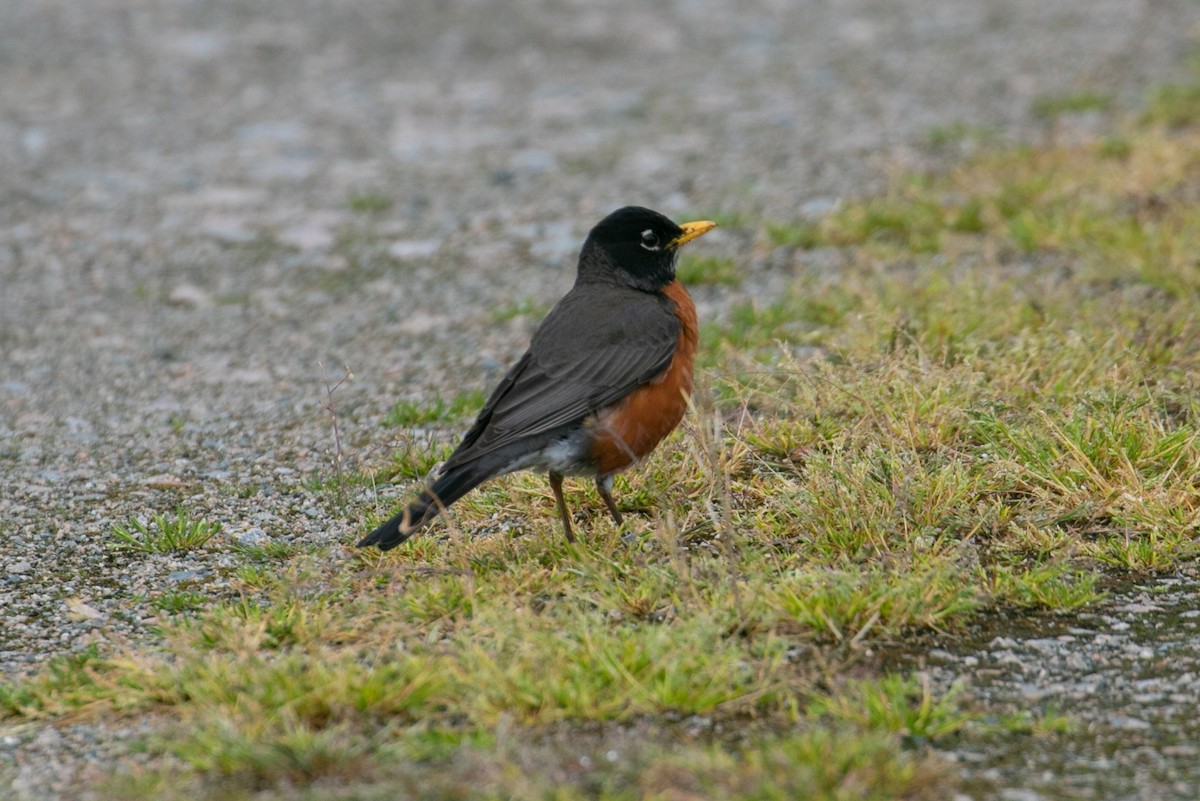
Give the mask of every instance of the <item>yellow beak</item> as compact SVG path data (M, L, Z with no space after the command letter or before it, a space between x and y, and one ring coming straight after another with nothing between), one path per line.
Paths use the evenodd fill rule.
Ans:
M668 248L677 248L683 244L695 238L700 236L716 227L717 223L713 221L695 221L684 223L680 226L684 233L668 243Z

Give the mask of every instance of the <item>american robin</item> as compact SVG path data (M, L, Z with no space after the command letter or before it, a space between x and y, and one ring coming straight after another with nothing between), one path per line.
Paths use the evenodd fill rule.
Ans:
M591 230L580 251L575 284L539 325L527 350L493 392L464 439L417 498L358 544L387 550L399 545L444 509L488 479L522 469L546 469L568 541L575 541L561 483L565 475L594 477L600 495L618 526L623 520L611 494L613 475L641 461L676 427L684 415L693 385L693 369L698 337L696 311L690 296L674 275L680 246L712 229L717 223L706 221L677 224L653 210L627 206L608 215Z

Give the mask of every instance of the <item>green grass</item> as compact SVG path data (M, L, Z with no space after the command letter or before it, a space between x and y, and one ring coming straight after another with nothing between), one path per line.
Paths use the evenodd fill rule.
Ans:
M836 642L855 642L867 637L896 637L913 628L936 628L945 621L960 619L981 605L982 598L969 587L936 573L951 568L938 559L934 564L910 566L893 575L882 576L880 568L863 569L854 567L817 574L801 569L780 581L768 601L784 619L801 625L815 637Z
M186 509L179 507L173 516L159 514L147 521L132 517L125 523L115 525L110 533L110 545L116 549L133 551L147 554L181 552L202 547L222 529L221 523L202 519L192 519Z
M492 312L491 318L494 323L504 323L517 318L529 318L533 320L541 320L550 310L550 306L534 301L531 297L525 296L514 303L500 307Z
M377 192L365 191L351 194L347 199L347 207L352 211L367 214L379 214L390 210L394 204L394 198Z
M988 127L968 124L961 121L944 126L938 126L931 129L927 135L927 141L930 147L937 148L944 148L961 144L965 142L975 142L985 145L992 145L999 139L998 131Z
M404 440L403 446L396 449L387 463L380 467L373 477L373 483L377 485L390 482L396 479L419 480L428 476L435 466L449 457L454 446L444 443L439 443L430 438L415 440Z
M98 646L92 644L76 652L51 658L36 677L22 683L0 683L0 717L18 717L33 719L58 715L100 702L111 701L120 696L120 689L108 682L106 677L114 672L114 664L101 657Z
M398 401L381 420L381 424L388 427L407 427L464 420L476 414L487 399L481 390L473 390L456 395L448 399L438 395L427 401Z
M1078 721L1069 716L1059 712L1054 704L1048 704L1044 710L1020 710L1004 716L991 724L992 732L1014 734L1028 736L1052 736L1072 733L1079 728Z
M862 680L849 682L832 694L821 696L812 702L807 711L812 716L853 724L864 729L892 732L912 740L933 741L956 733L970 721L970 716L963 713L955 701L956 689L940 697L933 696L928 685L908 676L890 675L880 680Z
M675 275L682 283L692 285L706 284L717 285L737 285L742 281L742 275L735 260L727 257L709 256L700 256L685 253L680 260Z
M1034 116L1044 119L1054 119L1065 114L1079 113L1090 111L1107 111L1112 105L1113 99L1111 95L1087 91L1062 95L1044 96L1034 101L1031 109Z
M1200 558L1200 403L1200 323L1197 319L1200 137L1188 115L1158 109L1156 96L1147 115L1090 144L987 150L942 174L901 177L881 196L843 203L818 221L723 220L752 231L759 246L841 248L840 275L799 275L780 296L738 303L704 324L695 410L682 430L616 488L629 522L618 530L586 480L567 483L580 542L564 542L545 478L525 473L499 478L469 495L427 531L385 555L331 547L235 549L225 596L200 598L201 586L161 594L152 601L164 614L162 647L83 651L0 687L0 717L17 721L82 719L117 714L157 721L142 767L100 789L110 797L295 799L333 796L485 799L784 798L946 798L955 795L956 773L929 747L999 736L1052 736L1072 723L1053 711L988 722L967 696L888 669L887 654L952 640L991 616L1079 610L1101 597L1104 576L1175 570ZM385 424L428 429L348 478L357 488L425 477L484 397L466 394L395 406ZM187 529L180 517L125 527L121 546L151 550L165 528ZM734 261L698 258L683 263L692 281L729 281ZM365 503L335 536L348 543L388 509ZM1056 100L1054 114L1096 106L1096 98Z
M1144 118L1147 122L1165 125L1175 128L1194 125L1200 120L1200 85L1188 83L1167 85L1159 88L1153 93L1149 105L1144 114Z
M170 590L155 596L151 601L151 606L170 615L196 611L202 609L209 597L203 593L192 590Z
M249 545L239 543L234 545L234 550L242 557L255 563L263 563L275 561L284 561L295 552L295 545L287 541L274 539L266 539L260 544Z
M820 240L816 225L806 221L796 221L788 223L766 223L765 228L769 240L774 246L779 247L810 249L818 244Z

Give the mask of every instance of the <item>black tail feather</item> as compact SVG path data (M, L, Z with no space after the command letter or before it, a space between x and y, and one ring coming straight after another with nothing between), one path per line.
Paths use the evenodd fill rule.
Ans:
M473 462L461 465L440 476L413 501L399 513L381 525L358 543L359 548L374 545L385 551L400 545L441 512L481 483L503 471L496 470L492 464Z

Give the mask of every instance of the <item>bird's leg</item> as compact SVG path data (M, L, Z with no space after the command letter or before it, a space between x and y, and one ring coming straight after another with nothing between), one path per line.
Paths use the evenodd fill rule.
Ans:
M623 525L623 517L614 500L611 493L611 489L613 481L612 475L605 477L597 477L596 482L596 486L599 493L606 505L617 526Z
M550 485L556 500L562 521L566 538L569 542L574 543L575 539L572 529L570 518L565 502L562 491L563 475L552 471L549 471L548 476Z

